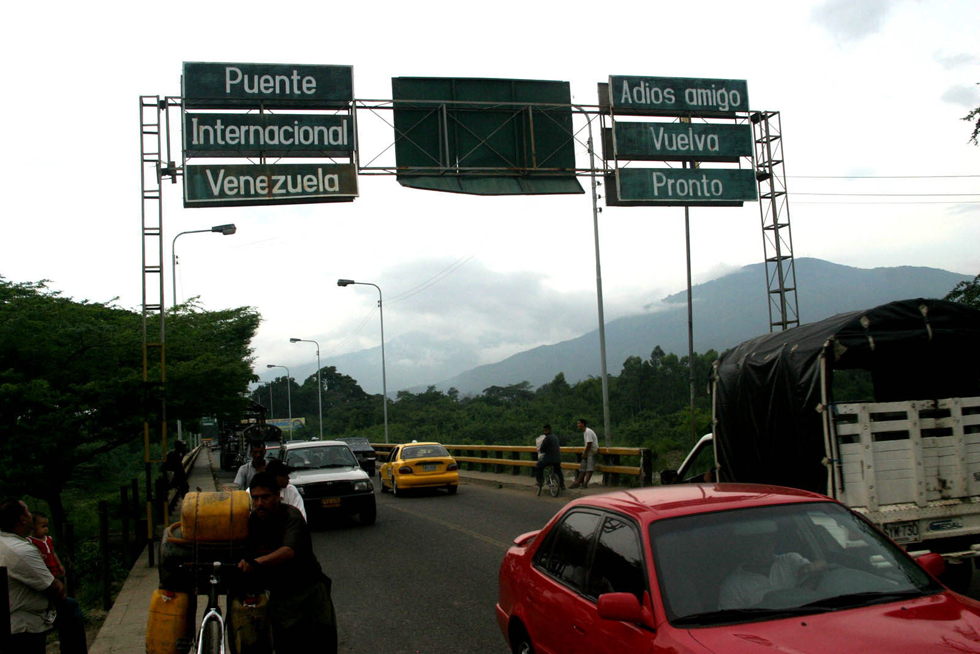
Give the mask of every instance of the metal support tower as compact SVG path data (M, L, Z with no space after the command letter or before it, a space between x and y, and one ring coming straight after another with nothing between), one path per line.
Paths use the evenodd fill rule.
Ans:
M780 113L772 111L764 111L751 114L755 147L756 175L759 188L759 200L768 291L768 303L770 331L783 330L800 325L788 199L782 145Z
M163 389L165 378L165 325L162 191L161 186L161 112L165 107L158 96L140 96L142 255L142 333L143 379L145 390L144 423L144 450L150 566L154 565L153 558L154 529L152 511L152 494L153 490L151 464L162 460L151 456L151 442L161 442L161 458L166 453L166 419ZM159 382L150 382L151 356L154 361L159 357ZM151 416L155 412L160 420L156 438L151 440ZM158 401L154 409L154 398Z

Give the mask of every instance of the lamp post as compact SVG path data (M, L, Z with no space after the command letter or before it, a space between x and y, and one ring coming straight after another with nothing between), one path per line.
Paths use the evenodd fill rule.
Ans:
M176 282L176 272L177 258L175 250L176 241L179 236L187 234L213 232L214 233L219 233L223 235L231 235L236 233L236 226L233 224L216 225L210 229L200 230L195 230L180 232L174 238L172 244L172 271L173 303L175 307L177 303Z
M289 439L292 440L292 433L293 429L291 405L291 396L290 373L288 367L279 365L267 364L267 368L283 368L286 370L287 378L286 377L287 391L288 417L289 423Z
M290 343L305 342L310 342L316 344L317 366L317 379L318 399L319 421L319 428L320 440L323 440L322 413L322 386L320 376L320 371L321 367L320 360L320 351L318 342L310 339L290 338Z
M383 408L385 439L385 443L389 444L389 435L387 411L386 369L385 360L384 332L383 313L383 303L382 292L379 286L375 284L367 282L359 282L348 279L338 279L337 284L341 287L358 284L363 285L369 285L374 287L378 290L379 296L378 304L380 316L381 334L382 370L383 390Z

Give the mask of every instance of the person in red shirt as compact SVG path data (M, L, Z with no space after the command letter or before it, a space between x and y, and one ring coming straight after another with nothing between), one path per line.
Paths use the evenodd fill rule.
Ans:
M66 572L64 567L54 550L53 541L49 534L49 521L46 515L36 511L33 515L33 529L28 538L40 551L45 564L53 576L63 582Z

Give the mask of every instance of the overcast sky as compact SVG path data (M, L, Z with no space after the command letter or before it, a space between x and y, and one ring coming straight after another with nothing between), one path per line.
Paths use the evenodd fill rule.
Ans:
M161 3L17 3L5 10L3 140L0 180L5 198L0 236L0 275L12 281L46 280L69 296L139 309L141 301L139 95L177 96L183 61L351 65L357 99L389 99L395 76L520 78L569 81L575 103L596 105L596 84L616 75L745 79L752 109L781 112L794 253L860 267L907 265L936 267L971 275L980 272L980 149L967 143L972 127L960 119L980 102L980 17L975 0L833 0L826 2L605 2L589 5L500 0L492 3L175 2ZM535 346L571 338L598 326L591 195L483 198L404 189L390 176L360 176L360 197L352 203L249 208L183 209L180 185L165 185L166 298L170 305L170 242L178 232L235 222L237 235L194 234L178 240L177 296L181 301L196 295L207 309L254 305L264 318L256 341L257 371L268 380L265 363L303 367L316 358L312 346L287 342L290 336L319 340L322 358L379 345L376 290L367 286L337 288L340 277L377 283L385 293L385 337L389 341L420 331L473 344L483 364ZM632 313L685 286L684 217L681 208L607 208L600 216L601 261L606 320ZM758 203L739 208L691 209L694 280L702 282L764 257ZM361 164L382 153L394 138L383 116L358 111ZM805 316L806 280L799 280L801 313ZM589 165L584 149L577 147L578 167Z

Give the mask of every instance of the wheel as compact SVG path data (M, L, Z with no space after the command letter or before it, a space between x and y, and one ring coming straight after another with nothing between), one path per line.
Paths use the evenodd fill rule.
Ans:
M458 485L451 485L447 486L448 495L454 495L457 493L458 489Z
M552 471L548 478L548 485L549 491L552 497L558 497L561 489L560 485L560 481L556 474Z
M396 497L404 497L404 492L399 490L396 478L392 476L391 480L392 486L391 490L393 495Z
M512 640L512 650L513 654L534 654L535 651L532 644L529 636L525 632L521 628Z
M209 620L204 627L202 631L203 652L207 654L225 654L222 650L221 635L221 624L215 620Z
M376 504L372 503L369 507L362 510L358 515L359 521L364 525L373 525L376 520Z

